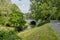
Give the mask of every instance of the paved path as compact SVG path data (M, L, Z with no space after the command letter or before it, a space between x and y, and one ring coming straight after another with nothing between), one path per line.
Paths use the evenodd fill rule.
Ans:
M54 21L50 21L50 23L53 29L58 33L60 33L60 21L56 21L58 20Z

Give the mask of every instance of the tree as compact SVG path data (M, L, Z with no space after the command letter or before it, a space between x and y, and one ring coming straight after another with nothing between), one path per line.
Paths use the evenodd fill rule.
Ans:
M0 6L9 6L10 3L11 5L11 0L0 0Z
M22 27L24 25L25 21L24 20L23 13L19 11L18 7L14 4L13 4L11 9L12 13L10 14L10 18L8 23L12 26L16 27L20 27L18 26Z
M10 0L0 0L0 25L4 25L8 22L9 16L9 11L10 11L8 7L10 6L7 6L11 4L9 4Z
M60 11L56 9L59 9L59 3L60 1L58 0L31 0L31 7L30 11L31 9L31 14L32 18L33 18L38 21L39 20L44 20L49 21L51 19L58 19L58 17L57 17L59 15L58 11ZM57 14L57 16L56 15L54 14ZM58 3L58 7L57 5Z
M2 6L0 6L0 25L2 25L2 26L8 26L8 27L18 27L22 29L24 27L25 21L24 21L24 16L23 16L23 13L19 10L19 8L16 6L16 4L9 4L9 2L7 0L6 1L4 0L2 2L5 3L7 1L8 4L6 4L6 6L5 6L2 4ZM9 6L8 5L9 5Z

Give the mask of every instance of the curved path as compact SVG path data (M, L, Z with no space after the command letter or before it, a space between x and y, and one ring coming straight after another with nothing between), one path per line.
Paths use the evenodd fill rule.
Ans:
M53 29L58 33L60 33L60 21L56 20L52 21L54 20L51 20L50 23L52 27L52 29Z

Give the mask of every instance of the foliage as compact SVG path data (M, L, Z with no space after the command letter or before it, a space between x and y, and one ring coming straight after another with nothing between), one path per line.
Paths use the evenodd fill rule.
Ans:
M5 0L1 0L1 2L0 2L2 6L0 6L0 25L5 26L7 26L12 27L10 26L14 27L18 27L23 28L23 27L25 23L24 19L23 14L19 9L16 4L11 4L10 1ZM5 3L7 4L4 4Z
M57 20L55 19L60 19L60 15L58 14L60 14L59 9L60 11L60 5L59 7L60 3L59 5L60 1L60 0L31 0L31 7L30 12L31 10L31 16L33 17L30 17L36 20L45 20L49 21L50 19Z
M16 35L15 31L7 30L0 30L0 40L23 40L21 38Z
M11 2L11 0L0 0L0 6L10 6L8 4L12 3Z
M0 0L0 5L1 3L0 8L0 25L4 25L8 22L9 16L9 12L11 12L8 7L9 7L10 3L9 5L10 0Z
M18 9L18 7L17 9L15 4L11 6L14 6L11 8L12 12L10 15L10 18L8 24L14 27L19 27L20 25L20 27L24 26L25 23L23 15Z

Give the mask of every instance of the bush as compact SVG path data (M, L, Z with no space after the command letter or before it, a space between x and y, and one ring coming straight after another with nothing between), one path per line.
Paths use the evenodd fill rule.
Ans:
M6 6L7 7L3 6L1 10L0 8L1 13L0 11L0 25L4 26L13 27L17 27L24 26L25 22L25 20L23 14L19 9L16 4L11 4L9 8ZM9 10L8 11L8 9L9 9Z
M37 26L41 26L47 23L49 23L49 21L45 20L44 21L40 21L37 25Z
M0 30L0 40L23 40L21 38L16 35L15 31L11 31L10 29L10 31L4 30Z

